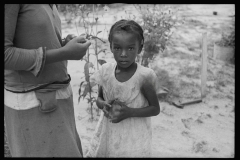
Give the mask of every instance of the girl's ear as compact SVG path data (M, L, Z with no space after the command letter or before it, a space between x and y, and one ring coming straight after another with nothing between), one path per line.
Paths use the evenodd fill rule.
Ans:
M139 49L138 54L140 54L142 50L143 46L142 44Z
M113 54L111 42L110 44L110 49Z

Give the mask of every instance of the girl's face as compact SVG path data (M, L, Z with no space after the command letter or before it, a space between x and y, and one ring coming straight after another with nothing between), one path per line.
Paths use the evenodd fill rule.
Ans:
M140 51L139 41L136 35L132 33L129 33L124 31L121 31L113 33L112 38L111 46L111 50L114 55L114 57L119 67L123 68L127 68L134 62L137 55L138 54L142 51Z

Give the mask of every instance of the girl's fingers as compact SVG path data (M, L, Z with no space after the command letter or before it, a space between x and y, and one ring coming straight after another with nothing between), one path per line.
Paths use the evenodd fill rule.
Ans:
M110 122L113 123L118 123L120 121L116 119L111 119Z
M105 107L102 109L105 114L108 115L109 115L109 113Z
M102 109L104 113L107 113L106 109L105 108L105 107Z
M112 106L110 104L106 104L106 106L110 108Z
M110 117L104 112L104 116L108 118Z
M117 100L114 102L118 104L122 107L123 106L125 106L125 103Z
M111 100L109 103L111 106L113 104L115 100Z

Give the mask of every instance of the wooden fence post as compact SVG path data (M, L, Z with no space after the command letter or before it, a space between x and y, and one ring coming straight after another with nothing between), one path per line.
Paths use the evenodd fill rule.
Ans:
M207 65L208 61L207 56L208 55L207 50L207 33L203 33L202 38L202 48L201 63L201 97L202 99L206 97L207 89L206 91L207 87L206 89L207 75Z

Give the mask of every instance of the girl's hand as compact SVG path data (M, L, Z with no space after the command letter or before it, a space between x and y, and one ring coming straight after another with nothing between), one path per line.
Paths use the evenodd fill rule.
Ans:
M106 101L102 101L102 104L101 105L103 106L102 111L104 112L104 116L108 118L110 118L109 115L109 111L112 106L110 105L112 104Z
M116 111L114 111L118 113L116 114L112 117L111 116L111 120L110 122L114 123L118 123L127 118L131 117L131 108L130 108L124 104L125 103L118 101L113 102L116 103L122 107L120 108Z

